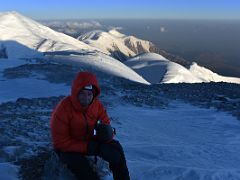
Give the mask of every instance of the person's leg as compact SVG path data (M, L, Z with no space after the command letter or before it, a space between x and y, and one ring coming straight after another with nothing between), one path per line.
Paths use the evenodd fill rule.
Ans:
M123 149L121 145L118 141L114 140L111 142L106 144L102 144L100 147L99 152L99 156L101 157L105 160L109 162L109 164L110 168L113 173L114 180L130 180L129 173L126 163L126 161Z
M60 160L65 164L67 165L67 166L75 176L78 180L99 180L101 179L97 176L96 172L93 171L89 164L87 159L82 155L78 153L70 152L64 152L66 153L61 152L59 155Z

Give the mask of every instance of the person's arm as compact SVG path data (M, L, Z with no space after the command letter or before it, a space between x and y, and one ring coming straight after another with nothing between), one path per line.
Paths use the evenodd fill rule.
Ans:
M99 150L103 144L109 143L113 140L114 134L113 130L110 123L110 120L106 111L106 110L100 101L98 101L98 115L97 119L101 121L101 123L96 125L96 133L95 140L90 141L88 148L88 154L91 155L99 155Z
M51 131L53 144L55 149L58 150L65 152L79 152L85 154L87 153L87 147L88 143L86 141L76 140L70 137L69 119L69 114L65 109L63 104L59 104L53 113L51 121Z

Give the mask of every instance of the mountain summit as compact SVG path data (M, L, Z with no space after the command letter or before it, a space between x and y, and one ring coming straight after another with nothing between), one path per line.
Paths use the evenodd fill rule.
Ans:
M113 29L107 32L101 30L97 30L89 32L78 37L79 40L84 42L92 46L100 49L104 52L110 55L119 60L124 61L130 57L132 57L140 53L145 52L150 52L151 48L155 47L154 46L151 42L139 39L133 36L128 36L121 33L115 29Z

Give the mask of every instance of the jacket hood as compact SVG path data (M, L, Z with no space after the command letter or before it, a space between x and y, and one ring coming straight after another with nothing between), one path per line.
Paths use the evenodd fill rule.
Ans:
M100 90L97 79L95 75L89 72L82 72L78 73L74 80L72 84L71 95L71 100L75 109L81 111L83 111L83 108L80 103L78 99L78 94L80 90L84 87L89 85L93 85L94 89L94 97L93 102L95 98L96 99L97 95L98 97L100 93Z

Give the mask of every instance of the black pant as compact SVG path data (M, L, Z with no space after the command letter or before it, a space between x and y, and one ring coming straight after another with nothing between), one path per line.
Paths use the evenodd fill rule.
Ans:
M122 147L118 141L114 140L112 142L108 143L104 143L100 144L99 149L98 156L109 162L109 166L113 174L114 180L130 180L128 169L126 163L124 152ZM59 156L62 162L66 164L69 169L71 170L78 180L100 180L100 179L90 166L85 156L79 153L73 152L60 152Z

